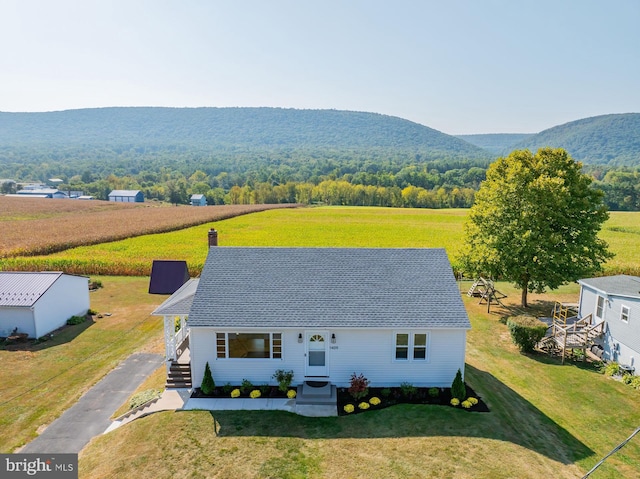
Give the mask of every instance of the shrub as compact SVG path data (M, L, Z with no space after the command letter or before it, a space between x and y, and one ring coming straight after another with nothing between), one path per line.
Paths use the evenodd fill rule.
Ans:
M364 397L368 394L368 389L369 381L362 373L358 375L354 372L351 376L350 382L350 386L348 391L353 398L356 401Z
M209 364L210 363L206 362L205 370L202 382L200 388L203 394L208 395L213 394L215 387L215 383L213 379Z
M434 398L439 396L440 392L440 389L435 387L432 387L428 389L428 393L430 397Z
M234 388L228 381L222 388L224 393L229 395Z
M468 401L473 405L479 404L478 403L478 399L474 397L470 397L466 399Z
M244 394L246 394L250 392L254 387L250 380L246 380L248 379L243 379L240 387L240 391Z
M76 316L74 315L69 318L66 322L67 325L77 325L82 323L86 320L86 316Z
M391 395L392 391L390 388L385 388L381 390L381 395L386 398L387 398Z
M450 400L450 404L455 407L456 405L457 407L460 403L460 400L454 397Z
M354 412L355 409L353 404L346 404L343 408L345 412L349 414Z
M295 398L297 394L295 390L292 389L287 392L287 396L290 400L291 399Z
M632 387L635 389L640 389L640 376L633 376L633 377L630 383L629 383L631 387Z
M510 332L513 341L518 347L521 352L532 352L537 344L544 338L548 327L545 323L531 316L522 315L513 317L507 319L507 326Z
M367 402L361 402L360 404L359 402L358 408L364 410L368 409L370 406L371 405Z
M404 397L409 398L410 398L417 393L417 387L413 386L411 383L407 382L403 382L400 386L401 392Z
M369 401L370 404L374 406L376 406L380 404L381 402L381 400L377 397L372 397Z
M251 391L250 396L250 398L255 399L260 397L261 395L261 391L256 389L256 390Z
M621 370L619 364L616 362L609 362L603 369L603 374L607 376L615 376L620 374Z
M458 370L452 384L451 389L451 397L459 400L463 400L466 396L466 388L462 379L462 374L460 368Z
M230 394L230 395L232 398L236 398L240 396L241 392L240 393L240 389L233 389Z
M467 409L471 408L472 405L470 401L466 400L464 401L460 404L463 408Z
M278 382L279 386L279 390L282 392L287 392L293 380L294 374L293 370L286 371L278 368L275 372L272 377Z

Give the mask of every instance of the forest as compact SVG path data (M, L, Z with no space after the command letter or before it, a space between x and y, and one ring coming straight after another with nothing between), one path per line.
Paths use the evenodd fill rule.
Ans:
M0 193L14 192L21 182L45 182L53 177L63 180L60 189L78 191L104 200L112 189L140 189L147 199L186 205L192 193L205 194L209 204L294 203L404 207L470 207L486 170L501 148L534 148L539 144L565 148L575 159L584 162L584 171L593 177L592 187L603 189L610 210L640 211L640 144L635 133L640 127L640 114L608 115L575 121L532 135L501 134L452 136L407 120L373 113L330 110L300 110L273 108L104 108L42 113L0 113Z

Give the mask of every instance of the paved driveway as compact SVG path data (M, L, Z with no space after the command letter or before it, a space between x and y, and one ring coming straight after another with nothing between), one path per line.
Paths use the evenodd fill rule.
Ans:
M78 453L95 436L103 433L111 424L110 417L129 397L142 382L155 370L162 365L164 357L158 354L142 353L135 353L125 360L79 399L80 400L46 428L43 433L23 448L20 453Z

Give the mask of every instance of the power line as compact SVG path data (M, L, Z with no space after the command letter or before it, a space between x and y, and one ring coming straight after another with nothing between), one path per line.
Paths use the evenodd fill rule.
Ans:
M586 479L599 467L603 464L606 459L626 445L634 436L640 432L640 427L638 427L629 437L617 446L598 462L582 479Z

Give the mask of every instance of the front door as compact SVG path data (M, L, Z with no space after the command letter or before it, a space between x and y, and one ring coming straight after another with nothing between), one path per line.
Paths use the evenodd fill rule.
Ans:
M305 353L306 357L306 362L305 375L309 377L324 377L328 376L327 355L329 339L329 335L327 331L305 331L306 343Z

